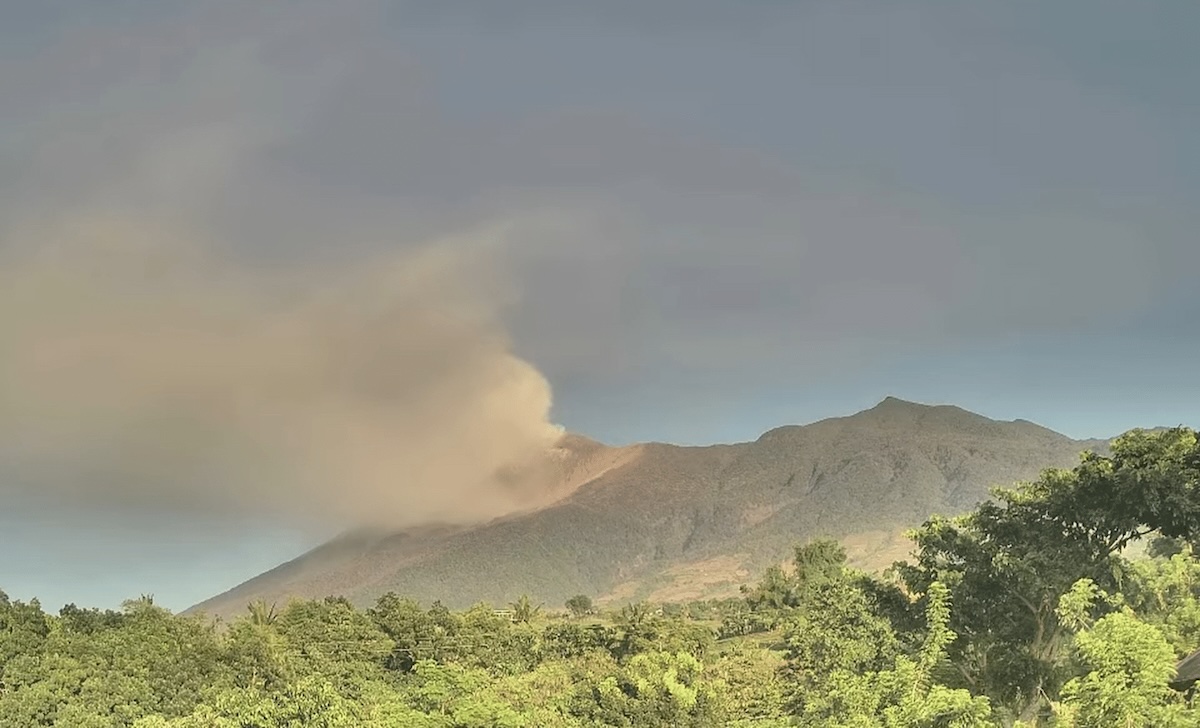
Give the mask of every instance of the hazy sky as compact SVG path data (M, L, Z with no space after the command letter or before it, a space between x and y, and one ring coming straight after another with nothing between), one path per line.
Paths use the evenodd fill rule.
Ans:
M887 395L965 407L999 419L1027 418L1076 437L1109 436L1136 426L1200 424L1200 238L1200 53L1194 41L1200 10L1195 2L924 3L675 0L284 3L50 0L14 5L0 25L0 586L11 595L109 606L145 591L180 609L289 558L345 522L376 514L397 523L512 509L528 495L488 480L496 467L522 463L562 426L614 444L649 439L691 443L752 439L767 428L863 410Z

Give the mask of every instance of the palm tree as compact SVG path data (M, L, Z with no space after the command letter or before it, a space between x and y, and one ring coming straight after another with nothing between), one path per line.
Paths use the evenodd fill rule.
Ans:
M530 622L540 615L542 609L542 605L534 605L528 595L521 595L516 602L511 604L513 615L513 620L517 622L526 623Z
M250 620L253 625L260 627L267 627L273 625L279 617L274 603L268 607L264 600L259 599L249 604L247 608L250 614Z

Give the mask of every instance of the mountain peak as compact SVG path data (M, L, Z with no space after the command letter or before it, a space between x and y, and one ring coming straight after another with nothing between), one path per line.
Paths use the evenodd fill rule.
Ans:
M920 417L935 413L964 413L982 417L966 411L956 406L941 404L927 404L903 399L889 395L872 408L862 411L858 415L893 416L909 416Z
M582 434L567 431L556 441L555 446L559 450L581 451L592 450L606 447L603 443Z
M874 407L853 415L851 419L876 426L905 428L914 427L934 427L958 430L974 430L980 428L990 429L1004 424L980 414L950 404L926 404L906 400L893 396L887 396Z
M933 406L902 399L891 395L888 395L876 405L872 408L873 410L886 409L927 409Z
M951 405L932 405L915 402L888 395L873 407L858 412L852 415L821 420L807 425L788 425L775 428L766 432L757 441L764 442L786 434L799 432L808 427L847 422L870 426L910 426L922 422L929 422L931 417L935 423L947 418L966 418L974 422L991 422L987 418Z
M935 513L960 514L988 497L991 486L1036 478L1044 468L1077 465L1080 450L1090 446L1029 423L996 421L953 405L923 404L891 396L854 415L770 430L753 443L708 447L645 445L610 448L578 434L563 433L546 499L537 506L489 522L451 526L431 524L392 533L363 533L329 543L195 607L216 614L239 614L251 600L285 601L292 596L317 597L338 593L364 605L390 590L427 602L437 599L451 607L483 602L506 603L525 593L560 603L572 594L593 594L598 602L627 600L678 601L733 594L748 573L774 562L799 539L822 535L861 543L858 566L865 569L882 568L905 556L908 546L899 534Z

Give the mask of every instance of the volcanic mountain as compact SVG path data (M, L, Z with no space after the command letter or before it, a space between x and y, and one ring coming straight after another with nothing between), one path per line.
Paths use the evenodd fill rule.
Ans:
M558 450L564 498L537 510L470 526L431 525L395 533L353 533L340 537L192 608L218 616L240 613L252 599L283 603L290 597L343 596L364 605L388 591L457 608L481 601L505 605L524 593L553 606L580 592L610 603L638 599L673 601L731 594L768 564L784 560L793 544L824 535L842 540L854 565L868 569L884 567L909 553L902 532L936 513L961 514L989 496L989 487L1035 478L1044 468L1074 466L1083 450L1107 450L1106 441L1077 441L1022 419L1003 423L948 405L928 406L888 397L875 407L850 416L771 430L752 442L691 448L657 443L612 448L574 434L563 437Z

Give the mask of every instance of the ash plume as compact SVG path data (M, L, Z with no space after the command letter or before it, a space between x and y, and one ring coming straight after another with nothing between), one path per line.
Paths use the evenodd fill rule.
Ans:
M123 508L220 514L270 514L329 527L408 525L433 520L462 522L490 518L527 506L545 496L543 456L562 433L549 420L551 389L536 368L513 354L498 315L504 298L490 243L502 233L488 231L392 253L359 256L339 266L298 262L269 266L242 263L209 240L139 216L103 211L67 216L63 222L8 231L0 250L0 494Z

